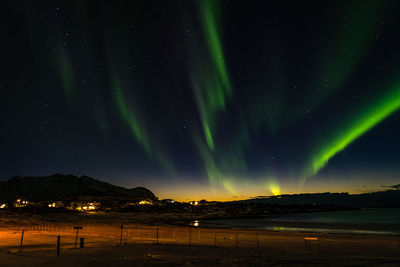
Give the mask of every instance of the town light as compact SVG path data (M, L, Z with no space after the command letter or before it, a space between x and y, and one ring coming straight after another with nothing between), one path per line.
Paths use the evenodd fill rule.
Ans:
M139 205L150 205L153 203L146 200L143 200L139 202Z

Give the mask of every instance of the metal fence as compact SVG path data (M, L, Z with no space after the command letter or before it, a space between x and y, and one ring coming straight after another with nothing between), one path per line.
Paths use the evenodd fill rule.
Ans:
M104 244L110 244L121 245L133 243L164 244L171 244L193 246L232 247L263 247L264 245L273 241L279 241L275 238L261 232L241 230L240 231L219 229L193 227L132 225L103 225L99 224L83 225L59 224L25 225L16 225L0 224L0 247L6 247L19 250L55 247L58 240L58 236L60 236L60 248L80 247L81 238L83 238L84 246L100 246Z
M122 245L135 243L144 244L170 244L190 246L197 246L243 248L265 248L272 249L282 247L291 251L299 251L316 252L340 249L349 253L353 246L353 239L342 236L333 236L299 233L283 233L267 231L223 229L218 229L197 227L165 226L129 225L83 224L84 225L61 224L19 225L0 224L0 248L4 248L18 252L26 250L48 249L60 252L60 250L71 248L104 246L109 245ZM379 239L366 237L362 244L366 251L377 248L376 242L382 242L385 237ZM382 251L399 251L399 243L389 240L381 245Z

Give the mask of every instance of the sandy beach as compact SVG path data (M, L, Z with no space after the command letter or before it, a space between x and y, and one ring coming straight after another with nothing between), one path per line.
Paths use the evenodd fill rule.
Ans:
M180 266L184 265L207 266L278 266L282 265L293 266L394 266L400 266L400 236L359 235L339 234L323 234L292 232L237 230L202 228L193 229L189 232L191 238L189 243L187 228L183 227L174 227L158 228L158 238L156 242L154 228L134 231L128 237L127 232L123 233L122 245L119 245L120 239L118 228L114 225L94 225L81 233L79 237L85 237L85 248L74 249L75 232L71 230L56 231L58 229L35 231L26 231L24 238L24 245L21 253L19 253L20 230L8 230L4 229L0 231L0 266L103 266L107 265L118 266ZM60 256L56 256L56 235L61 235L62 244ZM305 237L318 238L318 242L313 241L310 249L305 246ZM171 236L174 229L175 238ZM213 238L217 236L217 244Z

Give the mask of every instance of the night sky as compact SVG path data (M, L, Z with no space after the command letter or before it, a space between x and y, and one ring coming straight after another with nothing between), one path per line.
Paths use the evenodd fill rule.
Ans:
M0 11L1 28L0 115L0 179L5 180L13 176L39 176L57 173L92 176L101 180L128 187L145 186L161 198L190 199L234 199L283 193L320 192L347 192L356 193L380 190L400 182L400 2L396 0L324 1L238 1L186 0L152 1L2 1Z

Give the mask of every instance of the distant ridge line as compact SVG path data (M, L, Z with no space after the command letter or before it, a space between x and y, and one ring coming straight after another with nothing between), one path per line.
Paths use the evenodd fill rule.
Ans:
M28 200L38 202L47 201L71 200L91 197L102 198L118 198L141 199L156 199L154 193L143 187L138 187L130 189L104 182L85 175L78 177L71 174L66 175L60 174L55 174L50 176L28 177L15 176L6 181L0 181L0 201L7 202L11 202L18 198L24 198Z

